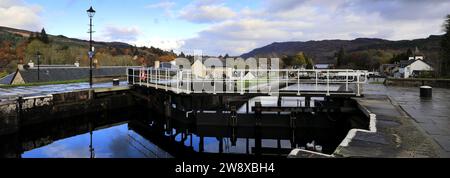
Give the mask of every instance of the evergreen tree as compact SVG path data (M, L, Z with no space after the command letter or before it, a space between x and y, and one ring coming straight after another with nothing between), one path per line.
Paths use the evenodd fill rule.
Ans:
M40 39L43 43L48 44L49 43L49 39L47 34L46 33L45 29L44 28L41 30Z
M408 58L410 57L414 57L414 53L413 52L409 47L406 54Z
M314 64L313 59L307 56L306 57L306 69L313 69Z
M179 56L179 57L184 58L187 56L182 52L181 52Z
M337 64L336 62L337 67L339 67L343 65L344 65L344 61L346 53L345 55L345 51L343 47L341 47L341 48L337 54L336 56L337 58Z

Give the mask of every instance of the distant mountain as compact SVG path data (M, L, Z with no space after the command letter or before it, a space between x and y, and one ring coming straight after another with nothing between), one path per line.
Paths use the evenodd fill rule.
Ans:
M89 46L89 41L74 38L70 38L62 35L53 35L47 34L49 40L49 44L45 44L37 37L41 36L40 32L36 32L0 26L0 72L7 70L9 72L14 71L19 61L26 62L36 59L36 51L41 51L44 64L72 64L77 60L84 66L89 64L87 53ZM150 47L138 47L122 42L103 42L94 40L94 45L96 52L95 59L99 61L99 65L143 65L141 64L153 65L155 60L166 61L171 60L176 58L176 54L170 51L165 51L158 48Z
M244 58L255 57L281 57L287 55L293 55L299 52L303 52L314 59L315 63L333 63L335 53L343 47L348 53L367 50L375 50L390 51L396 53L406 52L408 48L413 49L417 47L427 56L430 58L437 58L440 48L440 44L441 36L433 35L424 39L392 41L382 39L370 38L360 38L353 40L326 40L318 41L296 42L278 42L259 48L253 50L240 56Z
M84 40L73 38L69 38L65 36L61 35L52 35L48 34L52 41L56 43L61 44L67 43L73 45L84 46L89 45L89 41L88 40ZM29 30L15 29L13 28L0 26L0 34L2 31L4 35L5 32L12 34L14 34L19 37L27 38L31 35L38 32L27 31ZM94 39L94 43L96 46L103 47L110 47L123 48L127 48L134 47L131 45L126 43L120 42L105 42L95 41Z

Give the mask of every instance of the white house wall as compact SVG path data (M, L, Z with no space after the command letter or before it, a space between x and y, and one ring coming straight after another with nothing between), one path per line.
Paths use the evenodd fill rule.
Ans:
M402 73L405 75L402 77L406 78L409 78L413 73L415 71L432 71L433 69L432 67L421 60L417 60L417 61L409 65L402 70L400 70L400 73Z

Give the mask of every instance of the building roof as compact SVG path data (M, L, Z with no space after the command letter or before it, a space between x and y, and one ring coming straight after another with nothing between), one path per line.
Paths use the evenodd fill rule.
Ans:
M76 80L85 79L89 78L89 67L68 67L64 68L56 67L57 68L51 67L47 68L42 66L39 71L39 82L38 79L38 68L33 68L25 70L18 71L23 79L25 83L43 82L60 81ZM125 76L127 71L127 67L101 67L97 69L93 68L93 77L98 77L119 76Z
M10 85L15 75L15 73L11 73L13 74L10 74L0 79L0 85Z
M403 68L410 65L418 60L401 60L399 63L401 68Z
M403 68L404 68L418 61L421 61L426 64L430 66L431 68L431 65L425 61L421 60L403 60L401 61L400 62L400 67Z

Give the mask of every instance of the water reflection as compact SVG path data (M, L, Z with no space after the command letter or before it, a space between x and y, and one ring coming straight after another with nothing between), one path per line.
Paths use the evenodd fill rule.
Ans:
M141 137L141 136L128 128L128 123L96 131L93 132L92 142L93 144L95 158L170 158L170 155L155 145ZM72 137L63 139L46 146L28 151L22 154L22 158L88 158L92 155L89 148L90 142L90 132Z
M156 116L144 109L129 109L124 111L106 112L99 114L75 118L57 119L45 123L22 127L18 133L0 137L0 157L45 158L161 158L183 157L187 158L233 156L274 156L285 157L293 148L304 147L309 143L313 142L322 147L324 153L332 153L351 127L349 119L360 115L334 114L332 120L328 114L317 114L313 116L301 116L296 128L268 126L254 127L202 126L189 123L183 123L176 119L167 119Z

